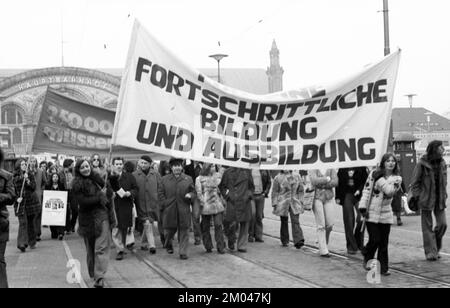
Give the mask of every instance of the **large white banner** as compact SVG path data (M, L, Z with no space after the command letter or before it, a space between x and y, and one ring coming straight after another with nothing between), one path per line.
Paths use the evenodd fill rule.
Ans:
M400 55L398 51L386 57L379 62L368 66L347 79L333 84L321 85L265 95L254 95L220 84L186 65L156 40L136 21L133 30L126 67L121 86L112 143L151 152L155 152L176 157L246 168L279 169L294 169L339 168L357 166L373 166L379 162L387 147L393 95Z
M55 226L66 226L66 215L67 207L68 191L62 191L44 190L43 196L42 209L42 225Z

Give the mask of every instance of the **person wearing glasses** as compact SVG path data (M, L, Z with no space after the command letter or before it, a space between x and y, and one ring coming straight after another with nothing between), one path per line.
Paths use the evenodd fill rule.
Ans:
M91 160L92 167L93 171L97 173L98 173L104 180L107 172L105 168L104 167L102 159L101 159L99 154L96 153L92 155Z

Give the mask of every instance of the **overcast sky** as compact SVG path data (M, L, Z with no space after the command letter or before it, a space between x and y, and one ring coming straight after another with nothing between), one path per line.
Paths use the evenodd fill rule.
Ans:
M207 56L219 51L230 55L220 63L222 68L266 68L269 64L269 51L274 38L280 50L280 62L284 69L284 90L335 80L348 75L367 64L382 58L384 50L383 29L383 0L132 0L0 0L0 69L11 68L41 68L61 65L61 41L64 41L64 65L91 68L123 68L134 18L138 18L148 31L187 63L196 68L216 67L216 62ZM402 55L394 102L394 107L408 107L408 100L404 94L415 93L414 105L424 107L439 113L450 111L449 99L447 92L450 86L450 0L389 0L389 7L391 52L401 47Z

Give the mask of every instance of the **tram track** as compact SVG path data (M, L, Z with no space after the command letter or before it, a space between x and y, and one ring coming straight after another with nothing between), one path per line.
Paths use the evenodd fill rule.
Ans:
M421 280L422 281L426 281L427 283L436 284L446 288L450 288L450 283L442 280L428 277L418 274L399 268L395 266L389 266L390 272L402 275ZM354 261L362 264L363 259L355 256L351 256L336 252L330 250L330 255L347 261ZM309 244L305 244L303 247L315 253L319 252L318 246L313 245ZM274 239L280 240L280 237L276 236L266 233L263 235Z

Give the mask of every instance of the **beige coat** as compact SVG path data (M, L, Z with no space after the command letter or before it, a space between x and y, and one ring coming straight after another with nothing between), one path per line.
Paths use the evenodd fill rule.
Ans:
M338 180L337 171L333 169L329 169L323 174L318 170L313 170L307 171L312 185L315 189L315 199L319 199L324 203L329 200L333 199L335 195L333 189L338 186ZM328 181L327 177L330 177L331 181Z
M198 176L195 184L198 200L199 198L201 209L201 215L214 215L220 213L224 211L224 204L220 194L218 186L219 186L221 179L220 175L215 175L211 176Z
M304 190L304 184L302 179L299 174L291 174L279 173L275 178L273 182L272 199L273 213L278 216L287 217L289 214L289 209L291 208L294 214L300 214L304 212L301 202Z
M368 209L368 216L367 220L368 222L384 224L393 224L394 218L391 204L395 193L399 190L402 180L401 176L392 175L387 178L383 177L379 179L374 184L373 170L367 179L359 205L359 209Z

